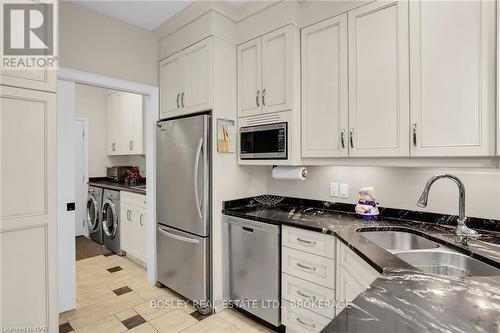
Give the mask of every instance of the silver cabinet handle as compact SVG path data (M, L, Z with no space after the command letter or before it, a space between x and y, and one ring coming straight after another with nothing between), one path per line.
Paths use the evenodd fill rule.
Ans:
M131 211L127 209L126 216L127 220L130 221L131 220L130 215Z
M203 142L203 138L200 138L197 149L195 157L194 174L194 192L196 204L196 209L200 218L201 220L202 218L202 214L199 197L198 188L198 174L199 164L201 153Z
M311 245L315 245L316 243L316 241L311 241L303 239L299 237L296 238L297 240L298 241L305 244Z
M184 92L182 92L181 97L181 105L184 109Z
M296 265L300 268L314 271L317 269L314 267L312 267L304 265L299 262L297 262Z
M143 214L140 214L140 221L139 222L142 227L143 225L143 220L142 222L143 216Z
M349 131L349 139L351 148L354 148L353 140L353 136L354 128L351 128Z
M341 145L342 149L345 149L345 143L344 138L345 130L343 129L341 129L340 137Z
M176 99L177 108L180 108L179 101L180 93L178 93Z
M115 151L116 149L116 143L112 143L112 151Z
M312 323L308 323L302 320L301 318L297 317L296 318L297 322L301 325L306 327L307 328L315 329L315 325Z
M314 296L309 295L305 294L299 290L297 288L297 294L302 297L305 298L309 299L316 300L316 297Z
M199 243L199 240L197 239L179 236L169 232L166 230L162 228L158 228L158 231L162 234L168 237L181 241L190 243L197 244Z
M257 107L260 107L259 98L260 94L260 90L258 90L256 94L256 103Z
M132 151L133 149L133 145L134 147L133 142L133 140L132 140L130 141L129 142L129 150Z
M266 106L265 99L265 97L266 89L263 89L262 92L262 105L265 106Z
M412 128L412 132L413 144L416 148L417 145L417 125L418 124L414 123Z

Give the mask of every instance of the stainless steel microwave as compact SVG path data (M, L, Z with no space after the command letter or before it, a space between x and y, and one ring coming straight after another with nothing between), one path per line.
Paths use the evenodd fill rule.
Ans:
M287 121L278 123L259 125L240 128L240 159L245 160L260 160L264 159L285 160L288 158L288 148Z

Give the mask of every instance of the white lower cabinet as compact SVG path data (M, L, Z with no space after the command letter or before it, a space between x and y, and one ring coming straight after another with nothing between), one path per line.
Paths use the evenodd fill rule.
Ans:
M339 314L344 308L336 308L336 306L351 302L361 293L370 287L370 285L380 274L361 258L334 236L287 226L282 226L282 272L281 276L282 296L282 323L286 328L287 333L292 332L319 332Z
M127 255L146 263L146 221L147 217L146 212L146 203L144 195L123 191L122 190L120 201L121 242L121 246Z

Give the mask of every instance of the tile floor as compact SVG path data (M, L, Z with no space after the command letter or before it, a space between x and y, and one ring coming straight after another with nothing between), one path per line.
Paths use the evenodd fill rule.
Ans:
M273 332L235 311L227 309L213 315L203 317L198 314L190 304L184 305L184 299L167 288L158 288L148 283L145 269L127 258L114 255L108 256L101 255L76 261L77 283L77 309L60 314L60 333L74 332L79 333L113 333L117 332L146 333L162 333L191 332L216 333L245 332L243 333ZM151 300L167 301L171 304L183 305L175 308L151 308Z

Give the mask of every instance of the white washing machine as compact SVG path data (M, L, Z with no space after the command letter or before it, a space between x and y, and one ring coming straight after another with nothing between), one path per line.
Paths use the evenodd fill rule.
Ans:
M118 255L125 255L125 252L121 249L120 234L120 191L104 189L103 195L102 214L102 219L103 241L105 246L111 251Z
M86 210L87 218L87 222L89 230L89 235L92 240L100 244L103 244L103 240L102 225L101 221L102 217L101 211L102 207L102 202L103 188L93 186L89 186Z

